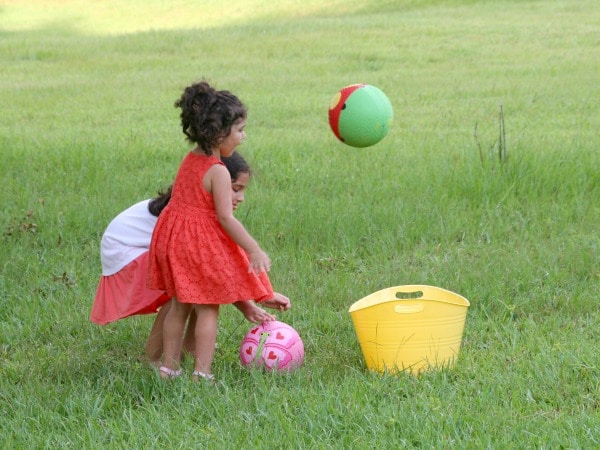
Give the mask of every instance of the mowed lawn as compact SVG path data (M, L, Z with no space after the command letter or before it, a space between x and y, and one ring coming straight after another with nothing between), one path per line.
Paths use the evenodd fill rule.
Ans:
M593 0L501 1L448 0L348 1L144 1L0 1L0 145L3 207L0 212L0 448L473 448L596 448L600 446L599 320L600 126L600 7ZM192 361L184 361L185 376L167 384L140 359L153 316L132 317L101 328L87 320L100 275L99 242L106 225L123 209L169 186L188 147L173 104L188 83L202 78L239 96L248 107L247 141L239 149L253 167L253 179L237 216L271 255L273 288L292 298L293 309L278 316L302 335L306 356L302 368L285 375L246 370L239 362L240 342L250 326L234 308L223 307L214 370L219 382L216 387L191 382ZM386 287L417 284L445 288L470 300L460 352L453 367L419 375L369 372L348 310L355 301ZM374 147L358 149L339 143L328 126L328 108L337 91L355 82L375 85L386 93L395 111L390 133ZM409 322L396 330L399 347L411 331Z

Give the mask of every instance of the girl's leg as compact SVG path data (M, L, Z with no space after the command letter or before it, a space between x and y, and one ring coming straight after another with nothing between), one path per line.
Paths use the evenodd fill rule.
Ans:
M174 371L179 370L182 341L186 320L193 305L178 302L175 297L171 301L171 306L164 319L163 330L163 349L164 353L163 362L163 366L167 369ZM165 378L169 377L168 371L161 371L161 375Z
M171 302L168 302L161 307L156 317L145 346L146 355L150 363L155 366L159 367L163 351L163 326L165 317L171 306Z
M219 309L219 305L195 305L195 309L197 316L197 320L195 328L195 373L199 377L212 378L212 370L211 368L214 355L217 333L217 329Z
M183 343L183 351L189 354L193 357L195 357L195 329L197 316L194 308L189 315L188 321Z

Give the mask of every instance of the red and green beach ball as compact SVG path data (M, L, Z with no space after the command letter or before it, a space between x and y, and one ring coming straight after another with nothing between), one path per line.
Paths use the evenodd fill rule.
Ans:
M329 110L329 123L333 132L340 141L350 146L360 148L372 146L379 142L388 134L393 117L393 108L386 94L375 86L364 84L354 84L345 87L336 94L331 103Z

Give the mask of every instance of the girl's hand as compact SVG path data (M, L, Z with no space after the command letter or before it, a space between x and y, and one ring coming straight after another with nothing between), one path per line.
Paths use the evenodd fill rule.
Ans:
M241 301L233 304L237 309L241 311L247 320L252 323L261 323L276 320L276 316L269 313L264 310L260 307L255 304L254 301Z
M259 249L249 254L250 264L248 271L252 273L257 274L270 271L271 265L271 261L268 255L263 250Z
M268 308L275 309L279 311L288 311L291 307L291 303L289 299L282 294L275 292L273 298L271 299L260 302L260 305L264 306Z

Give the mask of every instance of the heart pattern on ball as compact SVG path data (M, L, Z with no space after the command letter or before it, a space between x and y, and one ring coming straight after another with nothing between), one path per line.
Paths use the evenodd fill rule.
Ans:
M302 340L297 332L290 326L282 322L276 321L268 321L252 327L243 339L239 354L242 365L249 368L261 368L269 371L273 370L287 372L294 370L302 365L304 358L304 348Z

